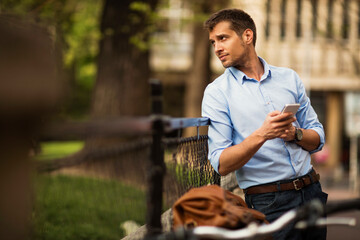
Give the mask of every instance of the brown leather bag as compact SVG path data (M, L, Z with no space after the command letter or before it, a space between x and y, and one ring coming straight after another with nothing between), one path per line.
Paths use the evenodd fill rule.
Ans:
M238 229L243 227L254 221L260 222L266 222L265 215L258 211L253 209L249 209L242 198L216 185L210 185L197 188L193 188L176 201L173 207L173 229L180 227L211 226L215 226L233 229Z

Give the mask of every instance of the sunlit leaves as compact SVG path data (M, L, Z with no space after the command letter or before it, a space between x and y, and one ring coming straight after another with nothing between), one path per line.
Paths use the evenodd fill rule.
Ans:
M135 46L142 51L149 50L151 42L148 38L150 34L156 30L155 24L157 20L158 22L159 17L157 13L150 7L149 3L140 1L135 1L130 4L129 9L131 10L129 15L130 21L132 25L143 25L143 31L135 33L130 37L129 42Z

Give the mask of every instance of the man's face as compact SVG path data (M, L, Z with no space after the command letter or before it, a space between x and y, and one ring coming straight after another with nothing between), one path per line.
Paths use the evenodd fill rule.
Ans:
M224 21L218 23L209 34L209 39L214 48L214 51L216 55L222 63L222 65L226 68L233 66L235 67L243 65L245 63L247 54L247 47L242 38L242 37L238 36L235 31L230 28L230 22Z

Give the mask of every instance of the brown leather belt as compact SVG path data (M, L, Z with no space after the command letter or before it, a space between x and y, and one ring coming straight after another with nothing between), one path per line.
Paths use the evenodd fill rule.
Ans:
M317 182L320 180L320 175L315 172L315 170L312 170L311 172L306 175L303 176L292 180L289 180L289 182L283 183L277 184L279 183L275 183L250 187L244 190L245 195L246 194L258 194L265 193L282 191L295 190L299 190L307 186Z

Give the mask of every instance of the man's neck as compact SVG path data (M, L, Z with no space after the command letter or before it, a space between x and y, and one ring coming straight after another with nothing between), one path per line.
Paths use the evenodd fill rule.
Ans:
M255 79L258 81L260 81L262 76L264 73L264 67L257 55L256 54L253 56L249 57L249 61L247 61L244 65L236 67L240 70L245 74L246 74L247 77Z

